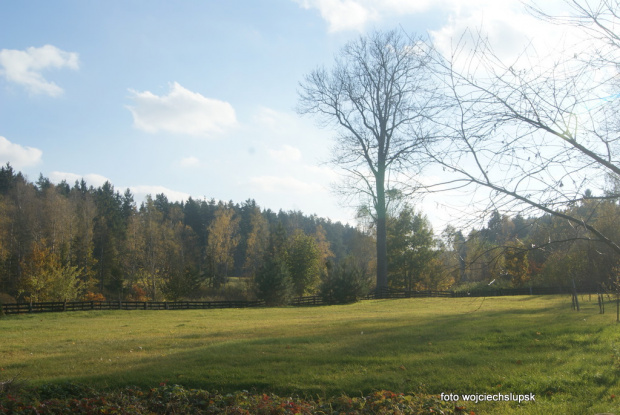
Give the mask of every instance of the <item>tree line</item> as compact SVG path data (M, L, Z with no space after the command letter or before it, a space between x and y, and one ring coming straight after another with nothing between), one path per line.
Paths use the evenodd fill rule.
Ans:
M0 301L124 300L149 301L192 299L262 299L272 305L284 305L293 297L317 294L334 303L355 301L376 287L370 277L376 266L376 226L372 221L367 228L357 228L299 212L277 212L260 208L252 199L240 204L191 199L181 202L170 202L163 193L147 199L138 206L129 190L121 194L108 182L96 189L82 181L70 186L64 181L56 185L41 175L35 184L7 164L0 173ZM436 234L426 216L405 203L386 217L388 288L401 291L463 289L486 287L569 286L607 287L618 272L616 255L608 245L589 238L587 230L548 213L535 217L510 216L493 211L486 226L465 230L449 225L440 234ZM620 207L616 202L587 198L567 209L567 214L588 217L593 224L620 238Z
M277 295L284 298L317 293L329 267L345 262L361 270L372 268L373 236L351 226L294 211L262 209L252 200L239 203L191 199L181 202L172 202L162 193L137 205L129 189L120 194L109 181L96 189L82 180L71 186L65 182L54 184L42 176L33 184L8 164L0 169L0 294L23 301L91 299L166 300L215 297L251 298L256 295L266 299L271 291L278 291L274 275L269 271L275 262L286 270L283 290Z
M615 283L620 273L619 257L609 245L592 238L584 227L575 226L568 221L553 215L545 214L536 217L510 216L493 211L485 228L472 229L467 234L448 225L442 235L449 253L450 272L458 285L469 288L502 287L576 287L606 291L616 291ZM591 224L602 229L613 238L620 238L620 206L615 202L607 201L602 203L595 199L587 199L566 209L567 215L588 217Z

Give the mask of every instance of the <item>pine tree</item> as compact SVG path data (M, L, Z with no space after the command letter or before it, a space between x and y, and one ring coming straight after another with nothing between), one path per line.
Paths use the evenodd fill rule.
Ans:
M290 242L287 254L287 262L292 280L295 295L300 297L306 294L313 294L318 287L320 279L321 267L321 253L315 239L311 236L305 234L302 230L298 229L293 235Z

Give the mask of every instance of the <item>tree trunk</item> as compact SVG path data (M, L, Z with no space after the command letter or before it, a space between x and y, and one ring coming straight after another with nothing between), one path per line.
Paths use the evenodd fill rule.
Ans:
M386 206L384 182L384 175L379 174L376 181L377 191L377 204L376 208L377 220L377 239L376 243L377 255L377 271L376 290L381 297L388 287L388 281L387 277L388 273L387 254L387 240L386 217Z

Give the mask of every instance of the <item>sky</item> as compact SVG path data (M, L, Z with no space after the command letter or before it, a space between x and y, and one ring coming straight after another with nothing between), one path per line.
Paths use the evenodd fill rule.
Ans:
M262 208L293 210L354 224L355 211L330 190L341 175L336 167L326 164L336 132L318 127L315 119L297 114L299 82L316 67L331 67L339 48L371 31L401 28L406 32L430 37L445 52L467 27L482 28L506 57L516 52L527 39L555 40L554 28L533 19L517 0L228 0L130 0L87 1L79 0L0 1L0 164L10 163L34 182L42 174L57 183L65 179L70 185L82 178L97 188L108 179L121 193L129 187L138 203L148 194L164 193L172 201L206 198L240 203L253 198ZM413 203L430 218L437 232L455 215L445 197L435 195Z

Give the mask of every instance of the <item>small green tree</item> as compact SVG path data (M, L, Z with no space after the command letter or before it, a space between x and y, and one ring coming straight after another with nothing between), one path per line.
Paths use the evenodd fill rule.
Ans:
M294 294L300 297L306 294L314 293L318 287L320 280L320 258L321 254L316 241L312 236L306 234L301 230L297 230L294 234L289 244L287 255L287 261L294 288Z
M323 280L320 291L324 301L330 304L343 304L356 302L369 292L370 284L370 277L368 271L357 264L353 257L348 257L335 267L328 267L328 271Z
M276 306L288 304L293 293L293 285L288 265L286 260L287 256L287 239L286 232L281 222L278 223L270 234L269 241L269 246L265 254L263 262L255 276L255 285L258 298L264 300L267 305L272 306Z
M277 256L268 256L256 274L255 279L258 298L265 301L266 305L271 306L279 306L288 304L291 298L293 290L293 286L288 267L285 261Z
M268 221L265 218L261 213L259 208L257 207L253 209L250 218L250 231L247 237L246 246L244 268L244 272L251 277L254 276L261 265L269 245L269 236L270 234Z
M420 286L428 286L433 278L431 278L432 270L430 266L431 262L438 256L439 252L435 248L435 241L432 228L426 217L416 212L406 204L397 217L388 217L387 223L388 235L387 244L388 248L389 280L391 288L402 289L409 291L416 289Z
M177 301L185 298L198 289L200 285L200 279L198 273L193 269L189 267L185 267L184 269L170 269L168 278L166 280L163 289L165 296L173 301Z

